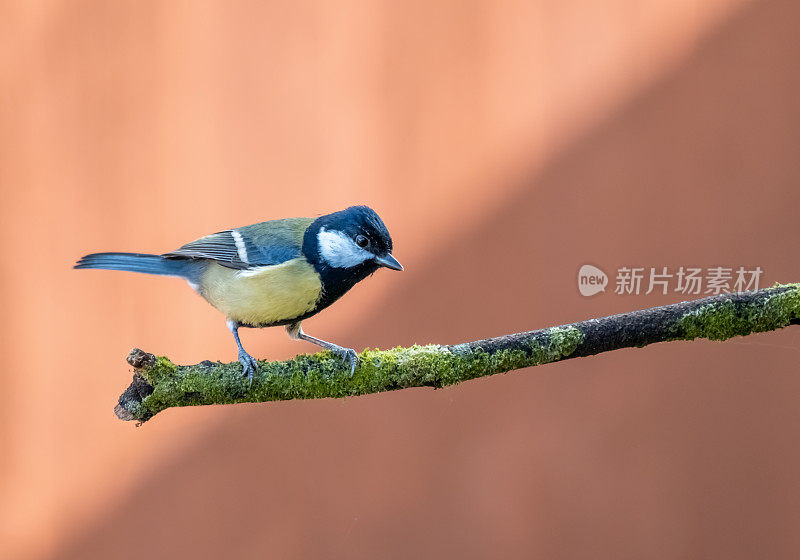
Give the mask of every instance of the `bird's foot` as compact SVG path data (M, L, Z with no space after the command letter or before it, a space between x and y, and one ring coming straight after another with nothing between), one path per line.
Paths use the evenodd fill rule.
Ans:
M337 347L330 349L335 353L341 357L345 360L349 362L350 366L350 376L351 378L359 361L358 356L354 349L347 348L343 347Z
M253 377L258 367L257 361L250 355L243 351L240 351L238 358L243 367L243 373L248 379L250 385L252 385Z

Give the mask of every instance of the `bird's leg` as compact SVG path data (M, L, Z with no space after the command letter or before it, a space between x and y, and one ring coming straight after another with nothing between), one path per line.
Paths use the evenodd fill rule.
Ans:
M322 340L304 333L299 322L287 325L286 330L291 338L297 340L303 340L314 344L326 349L330 350L349 362L350 366L350 376L353 375L355 368L358 363L358 357L356 352L352 349L343 347L333 343Z
M252 385L253 377L257 369L257 361L243 349L238 332L239 324L229 319L227 322L227 326L233 335L238 348L238 359L243 367L243 374L247 376L248 380Z

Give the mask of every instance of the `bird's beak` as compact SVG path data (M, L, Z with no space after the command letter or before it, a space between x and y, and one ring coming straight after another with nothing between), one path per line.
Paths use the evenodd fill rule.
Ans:
M402 271L404 270L402 266L390 253L384 256L377 256L374 258L375 262L382 266L393 270Z

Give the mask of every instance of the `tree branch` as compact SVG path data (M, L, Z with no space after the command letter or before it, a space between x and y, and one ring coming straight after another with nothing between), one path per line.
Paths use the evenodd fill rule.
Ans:
M622 348L641 347L658 342L702 338L718 340L781 328L800 321L800 284L787 284L752 292L725 294L533 331L449 346L432 345L386 350L366 350L360 354L360 362L352 378L340 357L327 352L298 356L292 360L280 362L261 361L252 385L242 376L240 364L204 361L197 365L177 366L164 357L157 357L138 349L133 349L126 360L135 370L132 383L121 396L115 410L119 419L145 422L164 409L172 407L315 398L335 398L415 387L441 387L480 377L571 358L584 357Z

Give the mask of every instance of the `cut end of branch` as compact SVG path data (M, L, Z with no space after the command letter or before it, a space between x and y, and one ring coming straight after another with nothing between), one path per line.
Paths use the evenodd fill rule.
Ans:
M154 387L147 382L140 372L154 367L157 361L155 356L138 348L133 348L127 358L127 362L136 369L131 384L121 395L114 411L118 418L125 421L137 421L142 423L152 416L147 414L143 406L143 399L153 393Z

